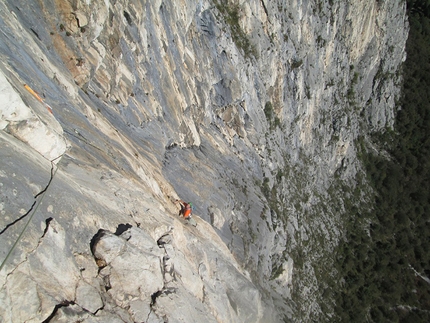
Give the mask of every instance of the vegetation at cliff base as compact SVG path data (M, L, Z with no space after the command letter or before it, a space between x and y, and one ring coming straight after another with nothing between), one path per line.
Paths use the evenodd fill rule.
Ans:
M367 171L367 177L375 192L373 208L370 214L364 214L356 209L349 215L347 236L344 244L340 247L338 269L342 276L340 292L336 296L336 313L340 322L430 322L430 117L430 1L408 0L408 9L410 30L406 48L407 59L403 67L404 87L394 131L387 131L374 137L374 143L388 152L388 156L377 155L362 145L362 159Z

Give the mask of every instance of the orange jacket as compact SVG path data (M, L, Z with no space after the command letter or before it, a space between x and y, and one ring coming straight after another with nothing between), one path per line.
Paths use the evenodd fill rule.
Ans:
M178 200L179 204L180 202L181 208L183 210L181 210L184 217L184 218L188 218L191 214L192 209L191 208L190 204L185 202L181 200Z

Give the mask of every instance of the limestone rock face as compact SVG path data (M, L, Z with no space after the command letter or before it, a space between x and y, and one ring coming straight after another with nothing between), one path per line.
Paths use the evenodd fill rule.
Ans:
M0 107L1 116L0 125L1 130L5 129L15 137L26 143L46 158L53 161L65 152L66 146L66 142L62 135L62 129L58 122L45 110L40 110L43 101L40 102L34 111L26 105L16 91L12 87L8 80L0 70L0 98L1 102ZM35 92L29 92L36 95L36 100L29 95L25 95L29 100L36 101L37 99L42 100ZM25 88L32 91L32 88ZM41 113L37 116L35 113Z
M406 6L403 1L334 1L326 0L260 1L151 1L133 0L49 1L4 0L0 4L0 259L0 315L4 322L277 322L331 321L334 303L326 293L336 275L333 252L342 236L342 214L347 212L346 198L366 202L366 189L357 189L362 168L357 156L357 143L371 133L392 128L401 79L399 67L405 56L404 47L407 36ZM197 227L188 226L178 215L177 198L193 202Z
M98 262L102 262L100 273L103 280L107 282L110 294L112 294L113 298L118 301L120 306L125 307L124 303L128 304L128 298L137 297L150 301L151 296L163 288L163 279L161 271L161 259L155 255L140 250L128 244L126 240L111 234L101 232L102 236L95 243L93 247L94 255Z

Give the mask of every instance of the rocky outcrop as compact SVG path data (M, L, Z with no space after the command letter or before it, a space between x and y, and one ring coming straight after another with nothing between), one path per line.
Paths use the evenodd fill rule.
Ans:
M0 250L2 265L0 273L0 312L5 322L45 322L78 320L84 322L229 322L330 321L333 313L329 279L336 279L333 253L342 235L342 214L348 211L346 200L366 201L366 188L357 190L361 168L357 155L357 139L391 127L401 79L399 67L403 59L407 28L404 2L383 1L255 1L183 1L179 4L167 1L5 1L0 4L0 140L1 144L0 185ZM178 198L194 202L197 227L187 226L177 215L179 209L172 201Z

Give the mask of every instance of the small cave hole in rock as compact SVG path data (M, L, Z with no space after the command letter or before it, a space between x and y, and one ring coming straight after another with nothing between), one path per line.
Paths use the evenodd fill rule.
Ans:
M128 223L126 224L119 224L116 230L115 235L119 236L126 231L131 228L132 228L132 225Z
M156 303L156 299L162 294L162 291L158 291L154 293L151 296L151 306L155 304Z
M128 24L131 25L132 23L132 19L130 15L127 11L125 11L123 12L125 19L126 19Z

